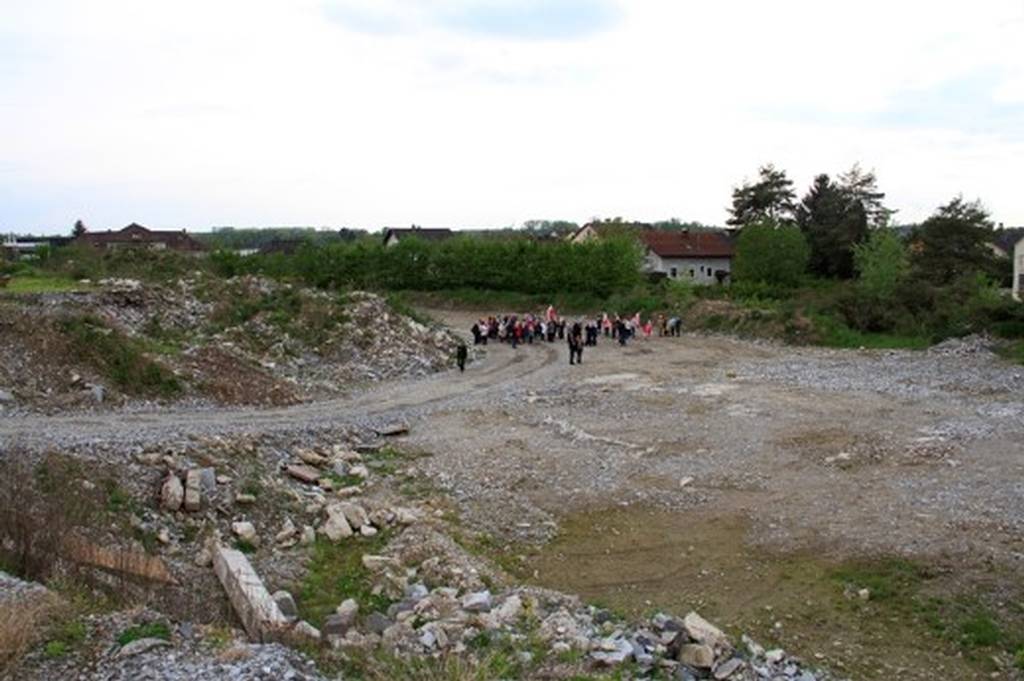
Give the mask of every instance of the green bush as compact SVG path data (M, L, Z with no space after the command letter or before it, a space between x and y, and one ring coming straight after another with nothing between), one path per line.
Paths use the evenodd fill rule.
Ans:
M732 275L736 282L784 286L794 286L800 283L806 272L810 251L805 237L798 227L766 221L745 226L737 239Z

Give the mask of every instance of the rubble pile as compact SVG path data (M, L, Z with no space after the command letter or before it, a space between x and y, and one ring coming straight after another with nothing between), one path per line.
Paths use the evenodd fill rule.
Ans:
M153 404L113 383L91 366L79 366L59 329L59 320L75 316L89 316L137 341L145 353L175 374L186 390L174 399L201 404L283 405L342 394L366 384L391 378L423 376L449 367L459 340L448 331L429 327L394 311L382 297L364 292L341 294L302 288L253 275L218 281L198 272L163 286L151 286L132 279L102 279L88 292L19 297L3 303L8 322L0 327L5 370L0 371L0 411L48 409L96 408L100 405L151 408Z

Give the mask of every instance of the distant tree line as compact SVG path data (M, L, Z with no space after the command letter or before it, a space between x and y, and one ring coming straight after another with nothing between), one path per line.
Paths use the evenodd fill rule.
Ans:
M629 238L615 238L583 244L572 244L564 240L484 239L460 236L444 241L429 241L407 236L394 245L385 247L378 239L304 246L291 256L273 255L244 258L228 251L215 252L211 257L221 273L228 276L256 272L277 276L292 276L322 288L363 288L393 290L437 290L469 288L528 293L575 292L603 296L632 287L641 281L640 266L642 255L638 242Z

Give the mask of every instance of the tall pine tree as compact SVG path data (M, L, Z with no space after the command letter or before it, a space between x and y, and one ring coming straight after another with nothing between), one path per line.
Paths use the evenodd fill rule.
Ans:
M741 226L761 221L767 221L782 224L791 222L795 208L795 193L792 188L793 183L787 176L784 170L777 169L771 164L760 167L758 182L746 183L733 191L731 208L729 210L731 216L727 221L729 225Z

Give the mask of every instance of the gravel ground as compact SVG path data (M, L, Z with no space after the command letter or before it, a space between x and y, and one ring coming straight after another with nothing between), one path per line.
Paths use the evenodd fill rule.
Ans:
M1015 565L1024 560L1024 507L1018 502L1024 489L1024 369L996 358L974 339L925 352L847 351L792 347L689 334L681 338L639 341L624 349L607 341L586 352L584 365L570 368L563 344L525 346L517 350L494 344L463 374L449 372L372 389L350 400L332 400L278 409L168 410L144 414L6 418L0 425L0 441L36 449L72 447L113 460L142 446L223 434L280 432L310 438L339 426L372 428L399 418L414 425L405 443L432 453L419 467L460 501L468 520L501 534L527 540L551 536L560 515L585 508L638 503L744 513L757 521L760 541L783 545L811 535L849 551L982 556ZM448 321L464 329L470 316L447 312Z

